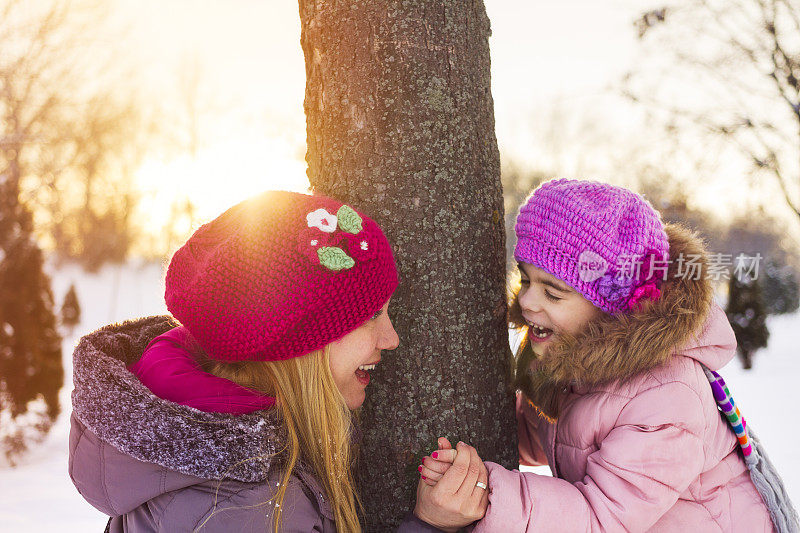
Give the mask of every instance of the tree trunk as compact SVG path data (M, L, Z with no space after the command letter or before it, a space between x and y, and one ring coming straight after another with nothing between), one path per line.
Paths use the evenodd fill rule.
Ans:
M392 244L402 280L389 311L402 341L398 350L384 354L362 411L364 435L358 474L368 530L383 531L394 527L413 504L420 459L434 450L437 436L473 443L483 458L517 467L516 432L512 398L506 385L510 359L506 321L503 204L490 84L489 21L482 1L441 3L436 1L374 2L358 0L299 0L307 79L305 99L310 184L319 192L351 204L379 222Z
M748 370L752 369L752 352L745 350L740 350L739 353L742 361L743 369Z

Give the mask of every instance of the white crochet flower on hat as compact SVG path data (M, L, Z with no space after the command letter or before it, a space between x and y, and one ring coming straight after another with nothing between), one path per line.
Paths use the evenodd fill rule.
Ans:
M338 221L337 216L330 213L325 208L321 208L307 214L307 221L308 227L315 227L326 233L332 233L336 230Z

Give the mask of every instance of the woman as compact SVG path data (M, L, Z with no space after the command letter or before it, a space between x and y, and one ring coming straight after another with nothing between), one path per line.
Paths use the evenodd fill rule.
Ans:
M286 192L269 192L237 205L202 227L174 254L167 272L165 300L172 317L153 317L108 326L83 338L75 351L73 406L69 471L75 485L89 503L111 516L109 531L360 531L357 514L359 503L350 469L358 440L352 412L363 403L372 368L381 362L381 350L393 350L399 342L386 310L399 279L388 242L376 222L333 199ZM410 516L400 530L419 531L427 526Z

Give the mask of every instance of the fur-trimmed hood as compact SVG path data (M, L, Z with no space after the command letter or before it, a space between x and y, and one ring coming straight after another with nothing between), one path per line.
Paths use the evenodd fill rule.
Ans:
M156 396L128 370L127 366L138 361L150 340L178 325L170 316L157 316L107 326L82 338L74 352L74 389L72 393L73 416L103 443L110 445L132 460L155 464L186 475L212 480L231 479L246 482L259 482L267 478L274 456L284 440L273 409L241 415L205 412L164 400ZM102 452L98 450L97 465L102 461ZM90 454L95 451L83 449L81 453ZM82 462L92 458L81 457Z
M514 385L521 390L548 416L555 417L558 413L558 392L570 385L589 387L626 379L666 363L676 351L701 354L707 359L700 362L713 369L722 367L734 355L728 347L720 351L691 349L703 345L710 333L728 333L731 327L714 312L714 320L709 320L714 307L712 282L707 276L709 265L707 253L703 242L696 234L678 224L665 224L665 230L669 239L670 263L666 280L661 285L662 297L657 301L644 301L641 309L625 314L611 315L605 314L593 321L578 335L560 335L543 356L536 358L528 344L517 361ZM525 324L518 301L514 295L510 303L509 319L512 325L521 326ZM692 264L698 265L699 275L680 275L689 268L677 260L682 256L685 262L693 258ZM535 373L529 370L534 359L538 368Z

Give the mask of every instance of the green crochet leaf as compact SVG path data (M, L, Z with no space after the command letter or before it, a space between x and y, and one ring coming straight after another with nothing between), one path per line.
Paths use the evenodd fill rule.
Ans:
M338 224L340 228L344 231L352 234L356 234L362 231L362 219L355 210L346 205L342 205L337 212Z
M343 250L337 247L322 247L317 249L317 253L321 264L330 270L337 271L345 270L351 268L355 265L355 261Z

